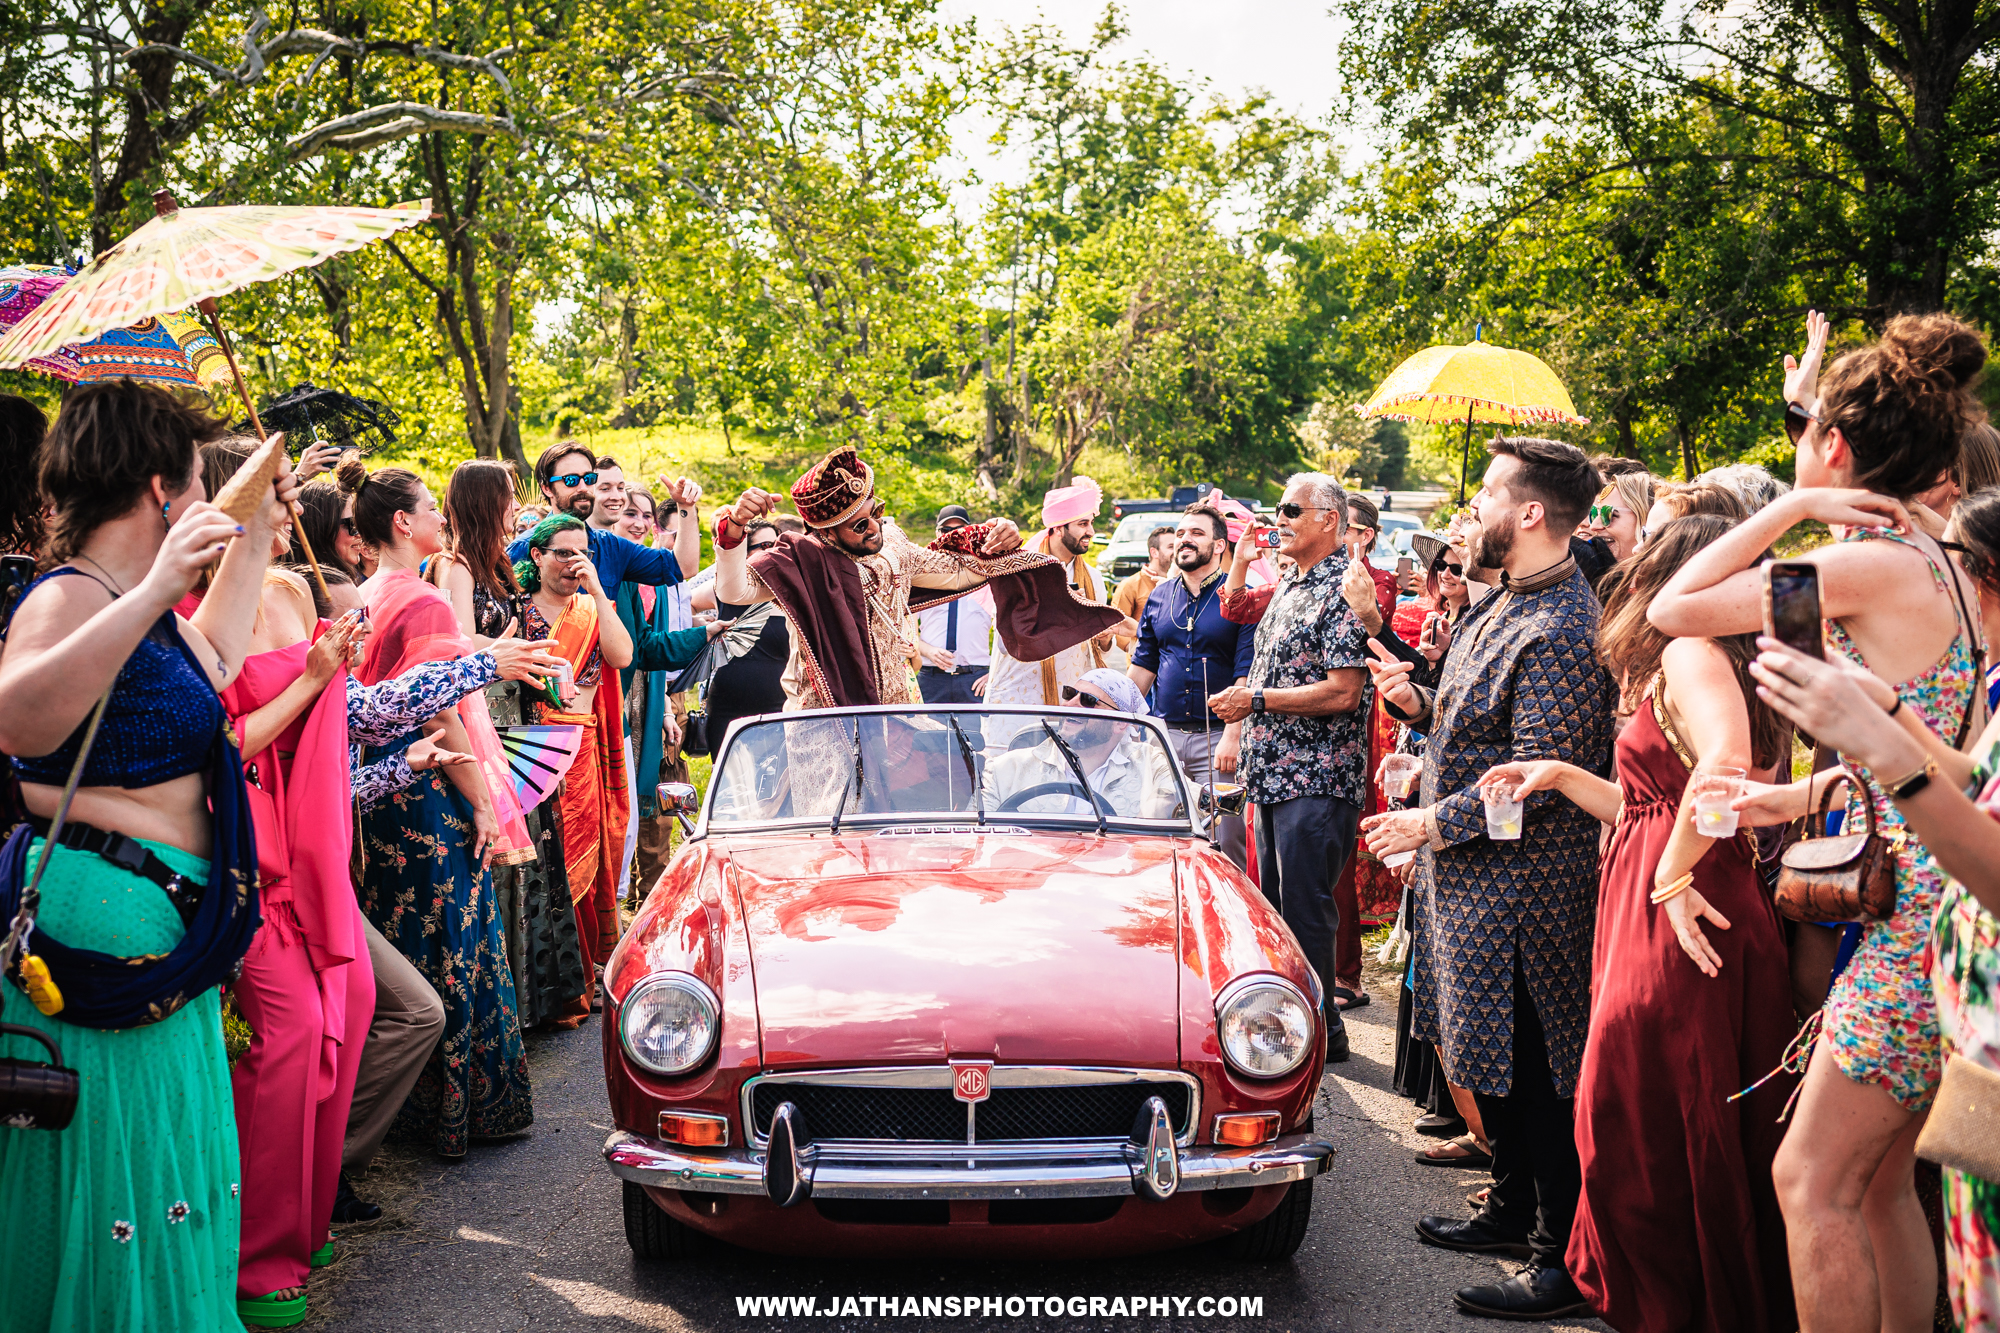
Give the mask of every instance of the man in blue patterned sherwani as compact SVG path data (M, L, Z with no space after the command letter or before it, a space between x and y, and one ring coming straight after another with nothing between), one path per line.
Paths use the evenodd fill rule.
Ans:
M1503 1283L1461 1289L1454 1301L1468 1315L1541 1319L1588 1311L1563 1262L1581 1184L1573 1127L1573 1102L1586 1033L1598 868L1598 821L1552 791L1530 795L1518 841L1488 838L1479 780L1496 763L1557 758L1601 774L1608 761L1615 688L1595 656L1600 606L1568 548L1600 482L1582 450L1550 440L1500 438L1473 507L1480 528L1471 553L1479 567L1500 571L1500 590L1477 604L1454 634L1435 693L1411 686L1408 666L1382 655L1369 667L1390 711L1428 735L1419 808L1373 816L1363 829L1376 856L1419 849L1414 886L1416 1035L1438 1043L1446 1076L1474 1093L1492 1150L1494 1183L1488 1202L1472 1220L1425 1216L1416 1226L1421 1240L1445 1248L1526 1258L1529 1266Z

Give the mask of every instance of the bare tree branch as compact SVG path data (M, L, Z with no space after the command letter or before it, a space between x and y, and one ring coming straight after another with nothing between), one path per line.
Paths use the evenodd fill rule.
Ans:
M477 135L499 135L519 139L521 134L511 118L467 112L449 111L414 102L397 102L382 104L324 122L287 142L287 152L295 159L313 156L327 148L355 151L430 130Z

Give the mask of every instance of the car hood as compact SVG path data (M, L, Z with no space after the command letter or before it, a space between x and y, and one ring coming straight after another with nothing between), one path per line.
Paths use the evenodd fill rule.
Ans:
M728 852L750 942L765 1065L908 1064L974 1057L1008 1064L1063 1063L1172 1067L1178 1063L1176 840L1156 837L1102 838L1061 833L967 834L926 831L734 841Z

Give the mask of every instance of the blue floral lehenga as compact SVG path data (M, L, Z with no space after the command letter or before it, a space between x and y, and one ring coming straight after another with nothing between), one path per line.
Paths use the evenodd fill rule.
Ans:
M516 1133L533 1123L532 1096L514 989L492 875L470 857L474 823L471 805L434 770L419 774L416 782L360 815L364 863L360 904L365 915L435 988L446 1010L441 1042L390 1130L395 1137L427 1144L443 1157L463 1156L470 1140ZM386 745L367 748L366 764L402 752L423 733L421 727Z

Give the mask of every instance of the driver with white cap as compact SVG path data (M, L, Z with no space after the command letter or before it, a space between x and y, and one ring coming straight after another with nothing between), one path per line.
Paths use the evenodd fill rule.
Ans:
M1147 715L1149 711L1142 693L1122 672L1102 667L1085 673L1074 685L1062 688L1062 704L1092 710L1094 717L1051 719L1051 725L1073 754L1108 817L1166 819L1175 818L1182 804L1181 791L1171 759L1149 728L1116 721L1118 714ZM988 809L1049 814L1093 814L1092 805L1077 788L1075 773L1061 747L1034 723L1031 730L1044 738L1037 744L1007 751L987 764L985 799Z

